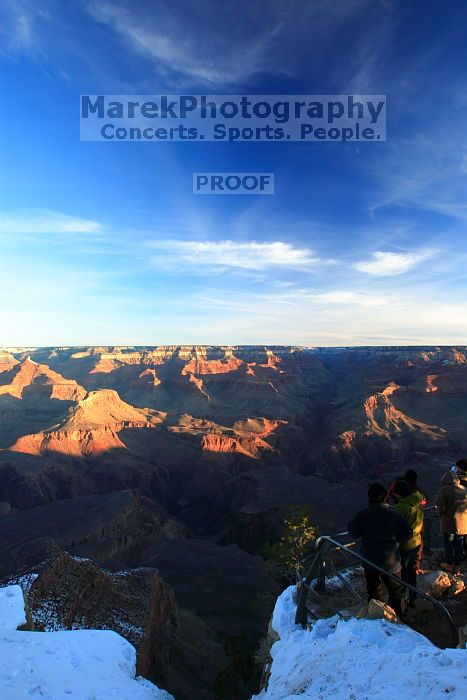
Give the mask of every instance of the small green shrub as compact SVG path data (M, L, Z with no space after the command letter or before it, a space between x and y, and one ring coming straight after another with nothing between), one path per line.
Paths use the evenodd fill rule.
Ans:
M266 560L276 576L285 578L294 583L298 582L303 572L303 560L310 552L312 543L316 538L319 529L312 524L311 509L308 505L292 505L284 519L284 527L282 535L279 541L267 547L265 554Z

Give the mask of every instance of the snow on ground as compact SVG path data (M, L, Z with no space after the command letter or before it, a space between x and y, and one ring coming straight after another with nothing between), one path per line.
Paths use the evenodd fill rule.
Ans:
M336 616L317 621L309 631L294 625L295 606L293 602L293 586L279 597L273 615L273 626L282 638L270 649L273 660L268 688L254 698L265 700L291 700L297 696L304 700L389 700L393 698L400 700L438 700L447 696L452 700L462 700L467 697L467 651L462 649L439 649L421 635L404 625L396 625L384 620L351 619L345 622Z
M2 700L23 700L36 697L45 700L122 700L173 700L172 696L141 677L135 677L136 651L131 644L113 631L89 630L46 632L17 632L17 626L25 623L23 592L19 586L0 588L0 686Z
M296 586L290 586L278 597L274 609L272 619L272 626L282 640L292 632L299 628L295 625L295 621L296 604L294 600L296 590Z
M0 588L0 635L16 629L20 626L26 624L26 619L24 607L24 599L22 590L19 585Z

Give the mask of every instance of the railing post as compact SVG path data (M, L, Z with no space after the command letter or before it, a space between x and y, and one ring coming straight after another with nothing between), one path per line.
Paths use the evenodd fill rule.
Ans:
M325 592L326 588L326 558L330 550L333 549L333 545L326 540L322 541L321 539L320 546L321 560L317 576L317 581L315 585L315 590L319 592Z
M424 548L426 553L429 554L431 553L431 532L432 520L428 520L426 530L425 529Z
M322 557L318 572L317 580L315 586L314 585L315 590L321 593L324 593L326 589L326 563L324 557Z
M322 564L322 550L328 543L318 538L315 545L316 551L309 570L306 576L299 581L297 588L297 606L295 618L295 624L299 624L304 628L306 628L308 620L307 605L307 599L311 583L319 574Z
M297 605L295 619L295 624L301 625L305 629L307 625L308 618L307 613L307 606L306 606L308 594L309 586L305 581L300 581L298 585L297 594Z
M430 506L424 509L425 515L429 511L433 511L433 518L424 518L424 529L422 534L425 552L428 554L430 554L432 550L432 530L434 523L438 516L437 507L435 506Z
M316 542L316 553L314 557L310 568L306 577L299 582L297 593L297 606L295 619L295 623L301 625L304 629L307 625L308 620L307 605L308 593L313 580L316 579L316 583L314 587L318 592L325 590L325 583L326 569L325 558L329 551L334 548L334 544L324 539L319 538Z

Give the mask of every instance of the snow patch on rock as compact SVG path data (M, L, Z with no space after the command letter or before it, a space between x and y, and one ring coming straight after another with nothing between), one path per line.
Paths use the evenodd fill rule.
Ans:
M29 697L39 697L45 700L61 700L65 698L80 700L174 700L172 696L141 677L135 677L136 651L131 644L114 632L103 630L89 630L46 632L20 632L16 628L26 622L22 589L16 585L0 588L0 675L1 697L5 700L22 700Z
M281 638L271 648L272 666L267 689L254 697L258 700L290 700L298 695L303 700L386 700L390 698L410 698L414 700L436 699L448 696L452 700L460 700L467 697L467 652L462 649L439 649L421 635L404 625L396 625L385 620L352 619L345 621L336 616L317 621L310 630L304 630L294 624L295 606L293 602L294 586L281 593L274 611L272 625Z

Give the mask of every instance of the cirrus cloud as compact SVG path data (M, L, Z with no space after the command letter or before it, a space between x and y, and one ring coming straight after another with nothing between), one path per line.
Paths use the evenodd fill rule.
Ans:
M255 23L249 33L245 25L237 26L237 12L229 21L227 34L222 19L216 26L217 31L210 32L208 18L212 20L217 14L213 6L201 6L201 17L206 12L201 24L195 11L189 14L195 27L191 27L186 12L182 12L181 16L175 11L169 12L162 2L150 12L143 10L144 5L136 9L131 2L109 2L102 0L90 0L83 5L94 20L111 29L122 38L130 49L155 62L158 67L189 78L218 84L239 82L256 73L280 71L280 67L272 63L273 51L281 24L276 12L262 13L262 22ZM207 32L203 39L200 32Z
M28 212L5 216L0 216L0 233L9 234L40 234L95 233L102 230L102 225L98 222L53 211L45 210L36 210Z

